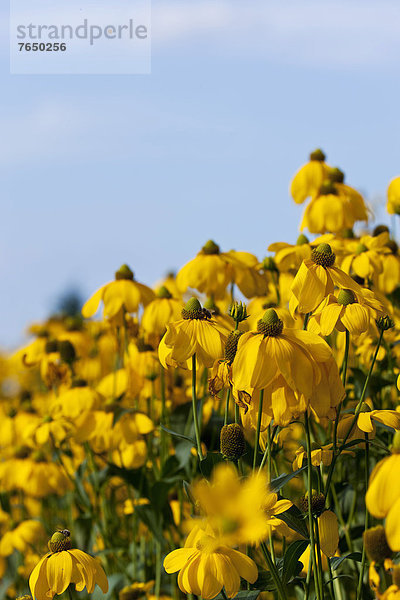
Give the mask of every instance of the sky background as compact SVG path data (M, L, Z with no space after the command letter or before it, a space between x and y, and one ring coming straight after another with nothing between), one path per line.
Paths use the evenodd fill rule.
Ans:
M378 214L378 220L388 222L382 209L389 180L400 173L400 34L400 2L395 1L230 0L152 1L152 75L30 76L9 74L8 11L0 8L0 181L1 189L0 252L0 347L14 347L23 341L27 324L45 318L63 292L72 287L79 289L84 298L113 277L114 272L124 261L132 267L138 280L151 285L171 269L177 269L194 256L209 237L215 239L223 250L247 250L262 258L273 241L295 241L303 208L295 205L288 195L289 180L315 147L323 147L329 163L344 169L347 182L363 192Z

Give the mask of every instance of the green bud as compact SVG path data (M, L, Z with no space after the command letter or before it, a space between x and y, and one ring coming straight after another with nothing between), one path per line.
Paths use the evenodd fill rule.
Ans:
M329 174L329 178L332 182L337 183L343 183L344 181L344 173L339 168L335 167L330 169Z
M337 195L337 190L334 184L331 180L325 180L322 184L319 191L319 195L328 195L332 194L333 195Z
M379 330L382 331L386 331L394 327L395 325L394 321L387 315L376 320L376 324Z
M247 308L245 304L241 302L236 302L235 300L230 306L228 310L228 313L231 317L236 323L240 323L248 318L247 312Z
M339 291L338 298L337 297L338 304L345 306L358 302L353 291L349 289L343 289Z
M279 269L277 269L275 261L273 257L265 257L262 264L262 268L266 271L275 272Z

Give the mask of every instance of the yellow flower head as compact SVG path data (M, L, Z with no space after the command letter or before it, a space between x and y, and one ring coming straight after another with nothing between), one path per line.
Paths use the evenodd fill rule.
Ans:
M287 425L293 415L298 415L305 411L310 403L319 416L327 416L332 408L342 399L344 392L339 376L338 370L329 347L320 337L311 332L286 328L273 309L268 309L259 323L257 332L244 333L239 340L237 353L232 366L232 377L235 395L243 391L249 398L249 418L253 421L258 412L257 399L258 391L264 390L263 412L265 416L262 425L264 429L273 415L276 424Z
M257 567L253 560L242 553L224 544L208 524L194 526L186 541L184 547L171 552L164 558L164 567L167 573L173 573L179 571L178 580L178 585L182 592L189 594L195 594L206 600L212 600L224 587L228 597L233 598L239 590L241 577L252 584L256 581L258 574Z
M192 369L191 358L196 355L197 364L207 367L211 367L216 359L223 357L226 340L229 332L213 319L211 313L202 307L197 298L191 298L182 311L182 319L167 325L167 331L159 344L159 359L164 368L171 366Z
M84 305L82 309L82 315L86 318L93 316L97 311L100 301L103 301L104 305L103 316L109 319L113 318L117 320L118 324L122 324L123 313L124 309L127 313L137 313L140 304L145 306L154 299L154 293L151 289L144 285L135 281L133 273L127 265L122 265L119 270L115 273L115 281L106 284L96 291L93 295Z
M156 298L149 303L144 310L142 320L142 325L143 331L147 334L154 334L157 336L161 336L165 333L166 327L169 323L177 320L181 314L182 305L181 301L173 298L167 287L163 286L158 290Z
M362 294L358 294L350 289L342 289L336 295L330 294L324 299L319 307L315 311L310 319L308 329L313 332L327 336L331 334L334 329L338 331L343 332L347 329L352 335L357 336L369 330L370 325L379 316L384 312L383 305L376 299L371 291L367 289Z
M97 583L104 593L108 592L108 581L103 569L98 561L94 558L78 549L71 549L70 532L66 530L54 532L49 542L50 552L43 557L30 574L29 584L32 595L35 600L49 600L56 594L61 594L66 590L70 583L74 583L77 591L81 591L86 587L88 593L92 593Z
M292 295L289 306L292 315L297 311L304 314L314 311L318 306L328 295L333 293L335 286L345 289L348 289L358 294L362 295L361 288L350 276L334 265L335 261L335 256L330 245L325 243L320 243L312 252L311 260L303 260L294 280L291 287Z
M295 175L290 186L290 192L293 199L297 204L303 203L308 197L312 197L316 195L321 186L323 181L326 177L329 169L328 165L324 162L326 157L322 150L318 149L310 153L310 160L307 164L303 165Z

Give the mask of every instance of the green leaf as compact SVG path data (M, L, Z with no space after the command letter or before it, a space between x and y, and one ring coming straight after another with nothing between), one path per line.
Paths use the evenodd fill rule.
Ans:
M309 542L306 540L297 540L290 544L286 551L284 556L283 569L283 584L286 584L294 577L300 572L303 566L301 562L298 560L303 553L309 545Z
M292 529L301 535L309 541L309 535L307 527L305 521L305 515L294 505L286 511L276 516L282 520Z
M163 429L163 430L171 435L180 439L186 440L192 444L192 446L196 446L196 441L191 438L187 436L177 432L171 430L162 425L159 426Z
M144 505L140 506L135 506L135 514L137 514L142 522L148 527L153 534L156 539L162 544L164 544L163 532L161 516L160 514L156 514L153 509L150 505Z
M214 452L208 452L206 457L200 461L200 468L201 472L205 478L209 479L215 465L225 460L222 455L222 454Z
M339 566L344 560L349 559L359 562L363 561L362 560L362 553L360 552L352 552L345 555L338 557L334 557L329 559L332 570L336 570Z
M256 600L259 595L261 592L261 590L250 590L246 591L241 591L235 596L235 600ZM214 599L215 600L224 600L224 596L222 594L218 594Z
M303 471L307 468L306 464L299 469L289 474L283 474L274 479L272 479L270 484L270 488L272 492L277 492L293 478Z

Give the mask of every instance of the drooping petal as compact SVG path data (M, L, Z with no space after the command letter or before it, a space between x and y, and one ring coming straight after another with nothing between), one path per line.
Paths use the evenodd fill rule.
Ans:
M182 548L171 551L165 558L163 565L166 572L169 573L173 573L179 571L189 560L197 552L196 548Z
M318 519L318 523L320 535L320 541L321 549L327 557L331 557L335 555L339 542L339 534L337 517L332 511L328 510L322 513L322 514Z
M258 575L258 571L256 563L249 557L242 553L236 550L230 548L224 550L224 553L227 554L230 560L237 571L242 578L251 583L254 583L257 579Z
M51 555L51 553L47 553L39 562L35 567L32 572L29 579L29 585L31 593L33 598L37 600L48 600L47 592L50 590L49 585L47 581L47 577L46 573L47 569L47 563L48 559Z
M46 572L48 582L51 591L56 594L62 594L67 588L71 581L72 567L72 559L68 551L62 551L51 555L48 559L47 563Z
M94 315L97 311L101 300L106 289L109 284L106 284L97 290L86 302L83 306L81 311L84 318L89 318Z

